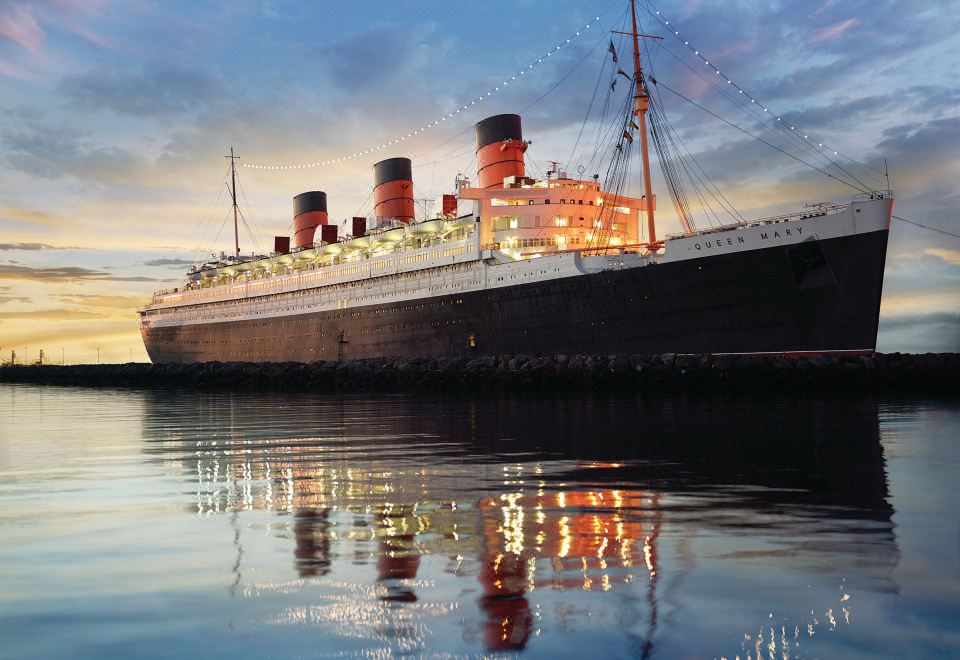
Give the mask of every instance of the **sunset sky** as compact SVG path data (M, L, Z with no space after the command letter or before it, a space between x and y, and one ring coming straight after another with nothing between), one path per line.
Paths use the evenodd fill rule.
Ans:
M292 196L307 190L326 190L332 220L370 213L371 164L385 157L413 158L415 196L429 199L450 191L457 171L473 175L473 123L494 113L520 112L530 146L528 169L541 174L554 159L572 173L589 161L597 128L584 122L613 30L623 29L625 2L572 0L457 3L430 1L345 3L52 0L41 2L0 2L0 357L35 360L41 348L52 362L102 362L146 360L136 313L155 289L178 287L189 264L232 246L224 156L233 145L240 157L241 207L260 245L241 229L241 252L270 250L273 236L290 232ZM840 152L882 172L885 157L896 198L894 214L924 225L960 234L960 93L955 70L960 58L960 6L955 2L858 0L689 0L655 5L687 42L775 114ZM890 237L878 347L879 351L960 351L960 239L894 220ZM849 202L854 192L665 92L666 113L688 148L743 215L761 217L820 201ZM780 145L767 116L741 111L715 92L696 71L715 74L646 10L655 6L641 1L641 31L665 37L649 44L647 72L726 119ZM443 119L437 126L391 146L332 165L276 170L245 167L306 164L353 155ZM662 233L678 229L655 167ZM489 90L483 101L447 116Z

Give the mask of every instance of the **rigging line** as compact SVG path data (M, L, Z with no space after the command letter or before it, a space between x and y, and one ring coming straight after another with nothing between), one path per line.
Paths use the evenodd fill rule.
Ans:
M519 114L522 114L536 105L560 85L590 56L591 56L606 35L603 35L602 39L595 44L584 56L553 85L537 99L522 109Z
M258 225L254 217L248 197L246 195L242 182L238 176L237 180L241 193L241 195L247 208L247 210L250 216L250 221L256 234L253 239L253 242L257 244L262 252L262 247L256 237L256 236L264 234L262 230Z
M424 151L415 154L412 158L419 159L424 158L428 155L447 144L455 140L474 128L474 125L469 125L454 135L434 146Z
M745 218L741 215L733 203L729 201L688 148L669 120L664 109L662 97L659 90L654 88L653 105L659 108L670 134L672 134L671 142L676 141L694 167L692 170L695 175L699 171L697 178L707 191L720 205L730 215L741 222L745 222ZM681 158L685 169L687 165L685 160ZM721 199L717 199L718 194Z
M605 58L598 74L592 96L579 131L567 162L572 165L573 159L588 121L598 94L600 84L603 79L603 75L606 69L607 62Z
M703 194L705 186L701 186L693 185L694 191L700 203L700 207L705 213L710 220L711 225L714 225L714 219L717 226L721 226L722 224L717 213L716 212L706 199ZM684 162L684 167L687 174L692 179L691 174L696 175L688 170L686 165Z
M782 123L779 119L773 125L783 133L780 137L787 138L808 154L823 161L826 166L835 167L846 174L852 179L867 189L872 187L849 172L836 161L814 147ZM764 115L770 119L770 114L765 112L755 103L748 103L741 101L739 97L745 93L741 90L738 95L728 95L722 86L717 85L711 78L705 76L670 50L664 47L665 51L678 62L688 69L712 88L731 104L748 114L752 112L747 108L756 109L757 116ZM859 164L855 161L848 158L855 165Z
M607 66L607 59L604 57L598 74L593 93L575 142L567 161L567 164L572 166L575 155L584 131L588 122L598 94L600 84L603 79ZM626 15L626 9L622 14L624 22ZM614 64L611 56L610 65ZM616 76L615 71L611 75Z
M593 155L588 163L588 168L595 165L600 166L604 156L619 137L618 131L622 131L625 127L618 121L610 121L606 118L611 114L609 107L602 119L601 124L598 125L598 131ZM615 114L616 118L622 116L626 111L632 101L632 86L631 86Z
M960 234L954 233L941 229L925 225L896 215L892 215L893 218L912 225L949 236L960 239Z
M865 176L870 178L875 181L878 187L877 190L884 190L888 187L885 179L886 175L882 172L878 175L871 173L874 168L852 160L850 162L855 168L859 168Z
M664 47L665 51L679 63L689 70L713 89L732 105L747 114L751 112L750 108L755 108L757 104L742 102L739 95L728 95L721 86L718 86L715 82L698 71L668 48ZM790 139L796 142L796 146L824 160L831 165L835 162L826 157L812 148L798 136L787 130L782 124L778 124L787 134ZM762 112L758 107L758 112Z
M595 170L600 164L597 160L602 158L601 152L606 153L605 143L609 132L615 125L609 120L612 104L616 93L615 82L618 72L611 67L610 74L603 104L596 125L596 129L593 141L593 150L585 165L587 169ZM586 154L584 151L579 158L581 163L585 160ZM622 39L618 44L623 48Z
M329 197L329 192L342 187L349 183L351 183L361 177L367 175L367 170L360 170L355 174L344 179L339 182L323 188L323 190L327 192Z
M546 176L543 169L539 165L530 153L525 154L525 158L529 163L539 178L546 179Z
M475 153L476 149L474 145L474 140L471 136L471 138L457 146L445 155L439 156L431 161L427 161L413 166L413 168L418 170L431 165L448 160L461 157L466 155L472 151ZM458 137L467 131L472 129L472 126L453 137ZM414 155L412 159L420 158L420 155ZM432 149L423 153L426 154L436 149ZM445 144L451 140L449 140L442 144Z
M243 213L243 211L238 209L240 219L243 221L243 224L248 233L248 235L256 248L256 251L263 253L264 251L262 245L259 240L255 236L251 227Z
M741 93L750 98L751 102L760 105L766 114L768 109L739 85L714 66L711 66L709 61L682 36L679 31L669 27L670 22L663 18L660 12L648 1L644 8L648 13L674 36L683 43L686 48L692 52L717 74L724 79ZM824 148L823 144L812 139L794 126L789 126L790 130L797 134L802 135L804 140L808 141L812 146L817 144L820 148ZM826 148L834 154L842 156L853 162L858 162L852 158L828 146ZM780 117L776 116L777 123L781 121Z
M782 153L787 156L812 168L824 174L828 177L844 184L860 192L866 193L870 192L869 189L863 189L808 162L755 135L720 116L659 81L658 85L664 88L714 117L734 128Z
M629 112L630 102L634 97L637 81L632 79L626 96L617 117L623 117L614 124L622 131L615 140L616 146L605 176L603 189L612 192L615 198L621 196L625 182L629 187L630 158L633 144L632 140L624 141L622 134L627 132L628 123L633 115ZM591 227L587 244L588 248L599 243L605 233L604 227L608 225L612 228L614 216L615 199L613 204L605 204L600 214L599 227L595 226ZM608 219L604 222L605 213Z
M504 77L504 81L478 97L433 121L426 124L404 135L402 134L380 145L376 145L336 158L304 164L284 165L268 165L248 163L242 163L242 167L270 170L287 170L329 165L353 159L385 149L390 146L397 144L436 127L478 103L488 99L493 94L508 86L510 82L518 80L528 71L541 64L562 48L578 37L601 19L599 14L568 38L549 50L533 62L510 77ZM608 11L618 0L614 0L602 13Z
M472 137L459 151L449 153L445 156L438 158L435 162L437 163L464 157L468 155L475 157L476 151L475 141Z
M195 224L188 238L188 242L192 242L196 236L198 242L192 252L192 260L197 263L201 251L206 251L203 242L203 236L212 222L213 215L223 195L223 186L226 182L226 178L230 175L230 167L227 166L223 177L220 183L217 187L217 192L214 196L213 202L207 206L207 210L204 214L204 221L200 224ZM199 237L197 235L199 228Z
M215 246L223 229L226 225L228 220L232 213L232 207L226 214L217 233L212 242L214 246L214 256L215 254Z
M615 83L618 73L619 67L615 68L611 66L609 78L607 82L608 86L605 93L604 100L596 126L595 135L593 141L593 151L585 166L586 169L594 169L595 163L600 154L605 137L605 129L609 131L608 118L611 107L611 102L615 95ZM620 52L626 52L624 45L625 34L619 34L626 32L627 13L625 9L622 15L616 46L620 49ZM586 152L580 154L579 161L584 163Z
M361 213L367 206L370 200L373 196L373 189L370 189L367 196L358 209L355 215L357 217L362 217L360 216L366 217L366 214Z

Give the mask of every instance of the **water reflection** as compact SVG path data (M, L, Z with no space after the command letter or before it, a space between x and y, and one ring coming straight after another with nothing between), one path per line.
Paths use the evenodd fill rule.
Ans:
M234 515L236 555L234 587L247 598L300 590L306 581L319 580L340 592L320 605L288 608L277 615L276 623L319 625L342 636L384 643L398 652L424 651L436 618L458 611L464 648L515 652L546 636L591 628L602 616L621 653L624 643L633 655L675 654L686 650L677 631L705 614L683 587L708 565L734 566L728 582L713 577L725 600L757 599L766 616L754 626L726 633L744 637L737 647L715 652L790 656L819 631L851 623L851 588L885 593L896 589L888 577L897 557L875 402L861 398L845 402L775 398L748 401L722 397L695 399L497 397L422 401L414 397L245 396L146 393L145 450L189 481L196 515ZM289 540L290 579L269 582L243 577L244 551L237 514L272 511L270 526ZM784 590L816 573L829 576L814 595L780 592L781 611L752 583L751 565L777 576ZM472 602L476 616L463 611Z

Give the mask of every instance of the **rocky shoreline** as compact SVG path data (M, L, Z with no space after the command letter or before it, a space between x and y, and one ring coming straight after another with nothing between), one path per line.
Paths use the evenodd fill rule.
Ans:
M0 382L79 386L185 389L290 390L296 391L449 389L466 390L497 389L598 389L635 390L744 388L749 389L825 389L854 387L900 391L935 391L951 394L960 393L960 353L921 354L877 354L870 356L833 355L809 357L766 355L562 355L546 357L511 355L470 358L382 358L304 363L243 363L155 364L141 363L57 366L8 366L0 369Z

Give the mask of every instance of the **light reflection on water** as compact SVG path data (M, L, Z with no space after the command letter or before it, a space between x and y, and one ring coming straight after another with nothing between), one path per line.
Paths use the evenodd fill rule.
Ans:
M958 460L951 438L960 428L955 406L853 398L734 397L670 398L511 395L467 398L409 395L348 396L127 392L2 386L0 392L5 418L0 443L0 629L15 657L133 655L278 656L524 653L531 656L694 657L934 656L960 649L950 622L958 606L954 518ZM897 479L922 491L898 494ZM914 525L925 538L902 538Z

